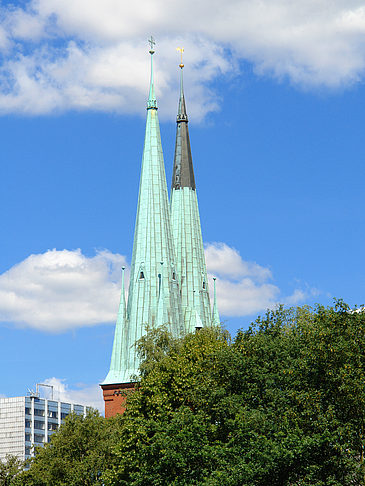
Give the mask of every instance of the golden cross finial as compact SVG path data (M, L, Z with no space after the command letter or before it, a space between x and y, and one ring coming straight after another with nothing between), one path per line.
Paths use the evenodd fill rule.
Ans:
M180 47L176 48L177 51L181 53L181 62L179 66L182 69L184 67L183 60L183 55L184 49L183 47Z

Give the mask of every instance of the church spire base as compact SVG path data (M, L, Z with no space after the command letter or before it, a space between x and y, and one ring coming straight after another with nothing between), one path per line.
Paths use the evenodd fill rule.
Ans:
M135 383L121 383L119 384L110 384L100 385L103 391L103 397L105 404L105 418L109 418L114 416L118 414L123 414L126 409L126 403L128 395L134 392L135 388Z

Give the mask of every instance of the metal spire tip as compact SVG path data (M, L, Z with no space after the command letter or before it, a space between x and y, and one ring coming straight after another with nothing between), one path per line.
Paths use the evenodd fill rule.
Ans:
M177 50L177 51L181 53L181 61L179 65L179 66L182 70L184 66L183 61L183 55L184 49L183 47L179 47L175 49Z
M152 56L153 55L155 51L154 48L155 44L156 44L155 40L151 34L151 36L149 40L148 38L149 45L150 43L150 48L149 52Z

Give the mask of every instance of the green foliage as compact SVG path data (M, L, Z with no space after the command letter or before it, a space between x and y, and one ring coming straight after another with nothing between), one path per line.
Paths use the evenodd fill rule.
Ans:
M50 443L36 449L36 457L32 460L29 470L22 473L17 480L16 486L77 486L102 485L101 474L105 468L111 454L112 445L115 441L113 423L102 418L97 411L89 411L85 417L74 414L69 415L57 433L53 434Z
M0 486L11 486L16 478L23 469L25 465L24 462L19 459L15 456L7 455L4 462L0 461Z
M363 353L365 346L365 316L363 312L353 312L340 300L333 309L319 306L314 310L306 307L287 310L280 308L261 317L246 331L240 331L232 343L226 333L208 328L175 341L163 331L153 331L139 343L140 352L145 359L137 392L129 400L127 411L121 420L121 434L112 467L103 474L107 485L202 485L273 486L277 485L326 486L364 485L365 363Z
M106 420L93 413L85 418L73 416L53 438L51 444L40 451L19 484L30 486L72 485L139 486L175 485L188 486L365 486L365 356L365 312L353 312L341 300L332 307L277 309L256 320L247 331L240 331L232 343L228 333L209 327L180 339L173 339L165 329L152 330L136 344L142 360L141 376L134 393L129 396L125 415Z

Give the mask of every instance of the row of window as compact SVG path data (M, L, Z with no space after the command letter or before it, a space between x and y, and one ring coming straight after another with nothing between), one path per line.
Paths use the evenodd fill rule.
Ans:
M58 419L58 412L54 411L48 411L48 418L57 419ZM40 417L44 417L44 410L36 409L34 411L34 415ZM69 414L69 412L61 412L61 420L64 420ZM26 414L29 415L31 414L30 409L26 409Z
M43 409L39 409L35 408L34 410L34 414L35 416L44 417L45 415L45 410ZM58 412L56 411L48 410L48 418L58 418ZM25 413L28 415L31 415L31 408L26 407L25 409Z
M140 271L139 279L143 279L145 278L144 273L143 271ZM176 280L176 275L174 271L172 274L172 279L175 280Z
M143 271L140 271L139 279L143 279L145 278L144 273ZM176 275L174 271L172 274L172 279L175 280L176 280Z
M39 434L35 433L34 436L34 442L44 442L44 434ZM49 424L48 429L48 431L56 431L57 429L57 425L55 424ZM27 432L26 434L25 432L25 441L30 442L31 440L31 434Z
M140 271L139 278L141 280L143 280L145 278L144 273L143 271ZM206 283L204 280L202 283L202 289L206 290ZM175 280L176 280L176 275L174 271L172 274L172 279Z
M34 423L34 429L40 430L44 430L45 428L45 423L40 421L35 420ZM49 431L54 431L58 429L58 424L54 423L48 423L48 425L47 427ZM25 422L25 427L27 428L31 428L31 421L26 419Z
M45 441L45 439L44 435L40 434L35 434L34 437L34 446L38 446L42 445ZM31 455L32 449L32 447L28 445L26 445L25 448L25 455ZM48 442L50 442L52 435L48 435ZM26 437L26 439L29 443L30 442L30 438L29 437L29 441Z

